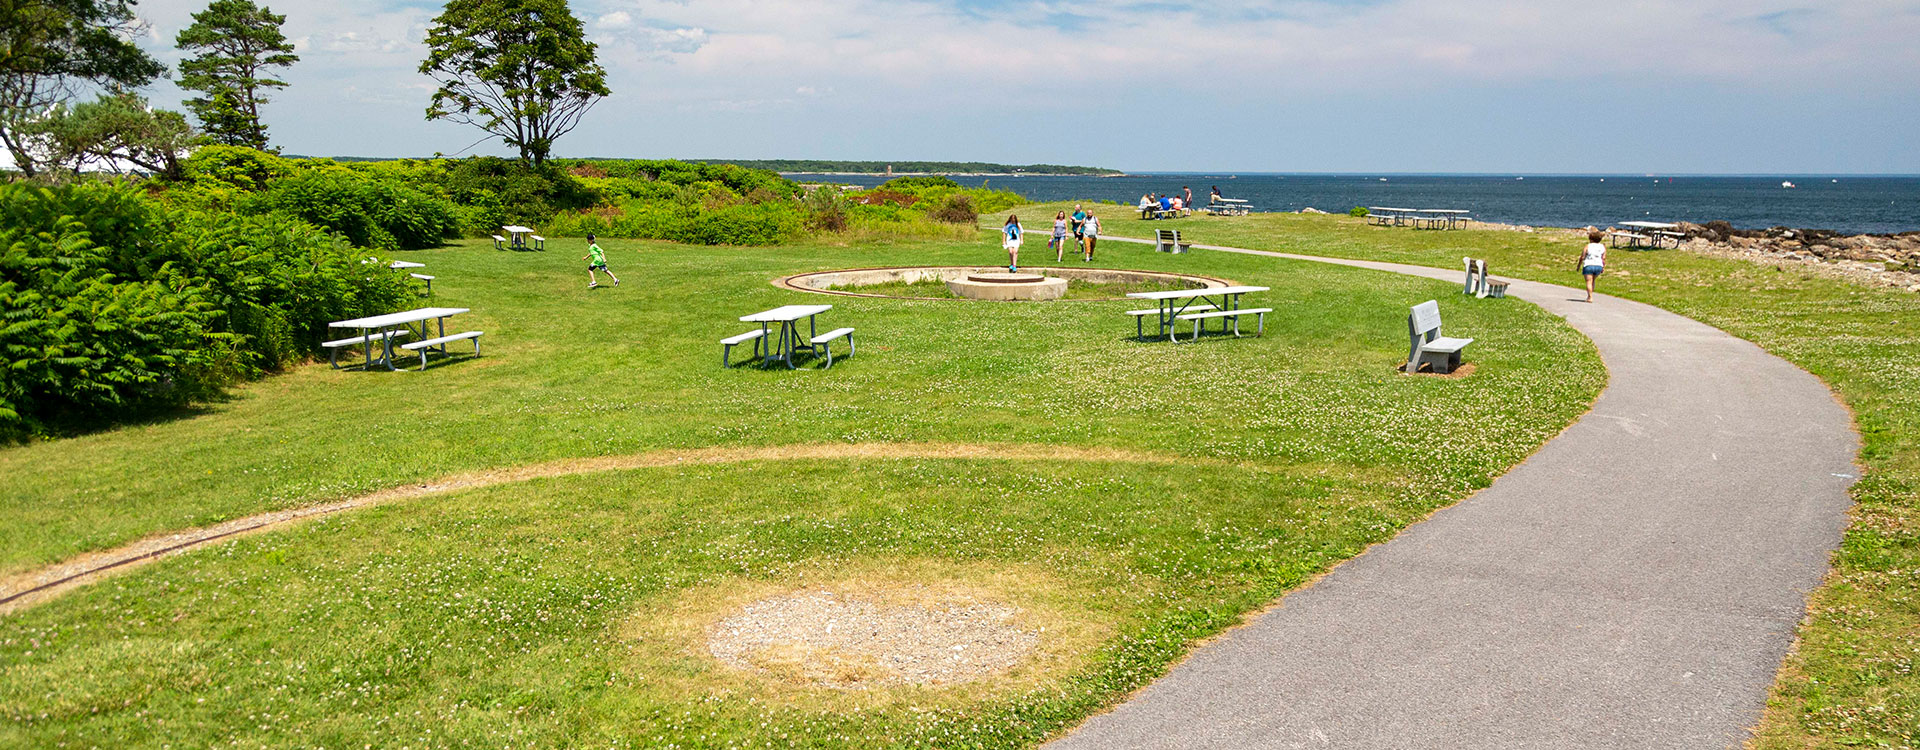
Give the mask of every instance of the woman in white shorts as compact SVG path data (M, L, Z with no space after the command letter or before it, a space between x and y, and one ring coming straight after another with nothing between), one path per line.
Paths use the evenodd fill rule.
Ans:
M1023 230L1016 215L1009 215L1003 227L1003 246L1009 254L1009 261L1008 272L1015 272L1017 268L1017 261Z

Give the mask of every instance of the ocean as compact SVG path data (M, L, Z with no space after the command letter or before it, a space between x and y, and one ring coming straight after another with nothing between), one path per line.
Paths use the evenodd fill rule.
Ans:
M1246 174L1184 174L1156 173L1113 177L1033 176L952 176L963 184L1012 190L1034 201L1109 200L1132 206L1145 191L1174 193L1189 185L1202 203L1210 187L1217 185L1225 197L1247 199L1259 211L1296 211L1308 207L1340 214L1356 206L1384 206L1421 209L1468 209L1476 220L1513 224L1566 227L1606 226L1632 220L1704 222L1723 219L1738 228L1759 229L1780 226L1834 230L1849 233L1892 233L1920 231L1920 177L1778 176L1665 176L1588 175L1574 176ZM791 179L877 185L881 176L790 174ZM1781 187L1788 180L1797 187Z

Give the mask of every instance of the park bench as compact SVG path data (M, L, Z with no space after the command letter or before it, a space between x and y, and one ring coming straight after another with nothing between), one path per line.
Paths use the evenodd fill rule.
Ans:
M730 351L732 347L749 341L755 341L755 357L763 357L764 338L767 334L767 330L759 329L722 339L723 349L723 367L730 367Z
M1175 318L1180 321L1192 321L1194 325L1194 336L1189 340L1198 340L1202 324L1207 320L1224 318L1233 320L1233 332L1236 337L1241 336L1238 324L1239 317L1243 315L1252 314L1258 315L1258 322L1257 335L1264 335L1264 314L1273 310L1270 308L1245 308L1180 314Z
M416 273L410 273L410 277L426 282L426 292L430 297L432 293L432 283L436 277L431 275Z
M1487 261L1465 257L1466 278L1462 294L1483 298L1503 298L1510 281L1494 279L1489 276Z
M1189 241L1183 242L1178 230L1161 229L1156 231L1156 251L1176 253L1185 253L1194 244Z
M491 235L496 250L505 250L509 246L510 242L507 238L496 234Z
M825 367L832 367L833 359L829 343L844 336L848 342L848 357L853 356L855 352L855 343L853 338L854 328L848 327L843 327L812 337L809 342L818 349L826 351L826 362Z
M1470 338L1453 338L1443 336L1441 332L1442 323L1437 301L1429 300L1411 308L1408 320L1410 339L1410 355L1404 370L1408 373L1416 373L1424 363L1434 372L1442 374L1450 373L1459 366L1462 350L1474 340Z
M403 337L411 334L405 329L396 331L387 331L331 341L323 342L322 347L330 349L330 364L338 370L337 357L339 350L358 345L370 346L388 339Z
M1136 338L1144 340L1143 320L1145 316L1158 316L1164 312L1160 307L1149 309L1129 310L1124 313L1136 318ZM1213 305L1202 304L1189 306L1183 309L1198 312L1208 311L1216 309Z
M415 342L400 346L402 350L415 352L419 354L421 359L421 371L426 368L428 351L434 347L438 346L443 354L447 353L445 344L455 341L469 339L473 341L474 349L474 356L480 356L480 338L484 333L480 331L468 331Z

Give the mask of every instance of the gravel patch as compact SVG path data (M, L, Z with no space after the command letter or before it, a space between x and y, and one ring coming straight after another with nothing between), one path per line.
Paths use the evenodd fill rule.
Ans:
M880 685L948 685L986 678L1010 669L1036 648L1040 635L1013 625L1018 608L1001 603L958 598L911 605L893 604L839 595L827 590L808 590L752 602L711 628L709 653L723 663L739 669L766 672L787 681L844 689Z

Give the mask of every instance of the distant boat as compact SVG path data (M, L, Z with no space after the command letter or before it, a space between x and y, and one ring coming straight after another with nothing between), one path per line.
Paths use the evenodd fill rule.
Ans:
M1378 178L1378 181L1386 182L1389 179L1385 178Z
M1519 181L1524 180L1524 177L1515 177L1516 181Z
M1781 185L1782 188L1796 188L1796 185L1790 181L1783 181Z

